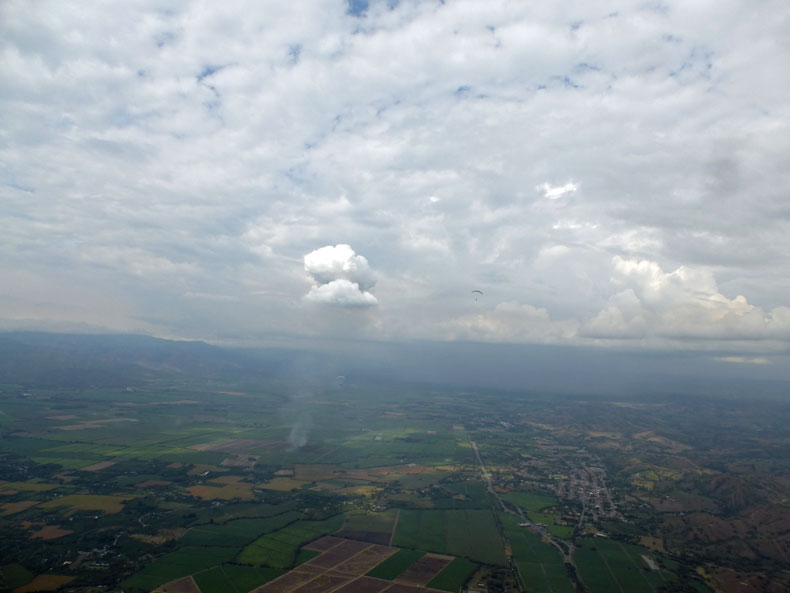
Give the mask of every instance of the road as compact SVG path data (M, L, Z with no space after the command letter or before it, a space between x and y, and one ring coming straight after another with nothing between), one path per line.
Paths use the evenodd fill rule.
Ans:
M491 475L485 467L476 444L472 439L468 437L480 469L482 478L486 484L488 492L494 497L499 504L503 512L518 516L523 524L528 525L530 529L538 533L558 550L565 564L570 565L577 577L576 582L580 582L577 569L573 559L575 548L572 542L567 542L552 535L546 527L534 524L518 505L513 505L515 510L501 498L494 488ZM503 532L499 532L508 552L508 557L518 577L519 584L523 586L523 582L510 553L510 545Z

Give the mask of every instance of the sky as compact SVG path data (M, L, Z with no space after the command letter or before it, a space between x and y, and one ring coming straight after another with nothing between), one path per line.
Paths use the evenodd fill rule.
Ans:
M790 330L790 6L785 0L750 2L677 1L533 2L507 0L244 2L142 0L125 3L4 0L0 9L0 329L110 330L225 343L270 343L280 340L489 343L694 353L725 365L768 366L787 359Z

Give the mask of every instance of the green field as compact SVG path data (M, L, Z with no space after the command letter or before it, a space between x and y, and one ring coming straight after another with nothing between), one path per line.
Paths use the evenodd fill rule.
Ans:
M442 553L446 552L446 523L445 519L447 511L435 510L409 510L403 509L400 513L398 524L393 540L393 545L404 548L419 549Z
M236 559L238 563L256 566L266 566L285 569L293 567L297 561L297 553L300 546L321 536L336 531L343 523L343 515L338 515L330 519L323 521L298 521L284 528L259 538L244 548Z
M237 519L221 525L203 525L191 528L181 540L181 544L195 546L208 546L239 547L247 544L254 540L262 534L275 531L302 518L302 513L291 511L269 518Z
M651 571L642 556L643 555L655 558L654 554L647 549L604 538L587 537L582 539L577 548L575 560L581 578L591 593L618 592L626 593L640 590L653 591L662 585L676 581L675 575L665 570Z
M477 569L477 565L463 558L456 558L426 585L427 587L446 591L455 592L460 591L461 588Z
M284 570L265 567L251 567L225 564L194 575L194 579L202 593L245 593L285 573Z
M473 481L454 482L442 484L443 488L447 491L450 496L442 498L433 498L433 503L436 508L447 508L462 509L469 508L486 509L490 507L490 503L486 486L481 480L475 480Z
M33 580L35 575L19 564L11 564L0 567L0 574L6 587L11 590L26 584Z
M506 536L510 542L514 560L526 589L530 593L573 593L574 588L567 574L566 568L558 551L551 545L541 541L541 536L530 531L526 528L520 527L518 518L511 515L500 515Z
M367 531L379 533L391 533L394 524L397 511L393 509L381 512L372 512L352 513L347 515L341 531Z
M539 491L522 491L520 492L510 492L502 495L502 498L517 505L527 511L539 511L545 508L555 506L558 502L555 496L551 494Z
M556 537L564 539L569 539L573 536L574 528L572 525L561 525L562 519L559 514L544 512L529 512L528 515L531 520L536 523L541 523L545 525L550 533Z
M367 575L372 577L389 580L392 580L396 578L415 562L425 554L421 551L408 549L401 549L395 554L388 558L373 569Z
M157 354L140 358L135 349L118 364L129 371L120 382L104 381L92 371L83 376L64 362L72 348L51 351L31 365L23 381L0 375L0 556L3 565L0 589L23 586L36 576L66 572L77 579L70 587L141 592L190 574L206 592L244 593L318 554L301 546L325 534L392 543L402 550L371 571L371 575L393 580L426 551L449 554L456 558L430 585L440 590L457 590L477 564L482 591L512 586L514 578L504 555L506 548L470 440L479 445L482 459L506 505L519 507L553 536L569 542L584 507L577 491L566 489L573 472L591 467L591 455L600 458L593 487L618 491L616 512L628 521L603 520L612 509L586 509L583 519L610 538L577 537L576 564L589 593L656 590L681 583L705 592L696 570L704 558L709 575L736 567L750 583L787 562L767 525L786 520L781 494L786 466L784 459L787 408L767 404L727 407L727 449L719 447L722 416L705 401L681 400L565 399L526 393L518 397L482 390L396 384L375 380L304 387L267 370L234 364L173 370L186 361L161 354L158 349L208 347L155 341ZM507 514L499 519L527 591L569 593L574 580L557 549ZM302 472L321 484L285 492L266 487L277 477L284 483ZM298 448L288 441L297 422L311 417L308 443ZM0 367L25 348L0 339ZM212 487L245 495L243 499L192 496ZM104 347L84 353L89 370L103 368ZM41 367L54 363L57 373L42 387ZM655 551L628 544L651 534ZM653 492L631 482L639 472L655 486ZM280 369L292 354L277 354L270 369ZM514 491L525 479L546 488ZM720 530L740 538L706 541ZM748 501L772 501L770 513L754 505ZM716 519L697 524L702 511ZM558 500L551 492L567 492L569 499ZM729 463L743 475L728 476ZM69 388L60 380L80 379Z
M493 514L488 510L405 510L401 510L393 545L404 548L419 549L463 557L483 563L498 565L506 565L504 547L496 527Z
M212 547L185 547L164 556L158 559L144 569L122 583L123 587L130 591L149 591L169 581L195 573L231 560L238 552L238 548Z

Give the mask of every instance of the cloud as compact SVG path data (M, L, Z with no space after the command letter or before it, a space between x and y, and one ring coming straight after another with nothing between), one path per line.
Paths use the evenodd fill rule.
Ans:
M315 283L305 297L309 302L347 307L369 307L378 305L377 299L368 291L377 284L374 275L365 257L356 254L350 246L345 244L339 244L334 246L326 246L311 252L304 256L304 269Z
M574 320L552 320L546 309L516 302L502 302L492 309L478 314L462 316L448 324L449 335L456 339L497 342L563 343L569 342L576 334L579 324Z
M760 365L767 365L772 364L771 360L764 357L754 357L732 356L724 356L720 357L715 357L714 360L721 362L735 364Z
M253 340L288 334L311 336L316 324L293 297L307 292L305 301L369 307L381 300L374 324L353 313L365 337L525 341L564 340L585 344L619 340L633 347L658 339L686 349L693 338L731 350L733 336L751 336L744 348L761 349L760 341L787 343L790 216L788 209L790 122L787 109L790 3L776 1L746 5L664 1L660 10L641 0L618 0L616 8L575 0L558 11L548 3L490 2L369 2L363 18L349 14L347 1L271 3L261 12L248 0L85 4L76 12L69 3L0 2L0 129L0 278L0 308L6 317L48 319L211 339L224 333ZM299 267L304 255L335 237L360 247L376 266L378 284L359 258L355 270L320 261L308 290ZM491 308L470 312L468 293L480 286ZM339 336L346 318L324 333Z
M544 197L554 200L562 197L567 194L575 192L578 188L576 184L572 182L567 183L561 186L553 186L547 182L536 186L536 190L544 193Z
M631 259L615 256L612 261L612 282L622 289L609 298L607 305L581 328L580 335L587 337L628 339L657 337L681 340L750 340L763 339L786 340L790 338L790 308L782 306L766 311L750 303L742 294L730 299L721 293L712 272L704 268L681 266L671 272L666 272L655 261Z
M317 285L312 287L305 297L308 301L321 304L334 305L346 307L367 307L376 306L378 303L377 299L370 293L362 290L358 284L344 279L340 279L331 281L325 284Z

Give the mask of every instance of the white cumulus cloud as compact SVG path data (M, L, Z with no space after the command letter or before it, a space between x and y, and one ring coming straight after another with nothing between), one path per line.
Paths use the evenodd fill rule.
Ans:
M615 256L612 261L613 269L612 281L621 287L620 291L610 297L605 307L582 327L581 336L601 338L642 338L657 337L681 339L756 339L763 338L786 339L790 333L790 308L778 307L768 312L750 303L744 296L738 295L731 299L721 293L712 272L708 269L682 266L671 272L665 272L657 262L632 259Z
M499 342L542 342L549 343L566 342L576 335L579 323L574 320L552 320L546 309L514 301L498 303L493 309L479 314L461 317L451 321L450 330L455 338Z
M536 190L543 192L544 197L551 199L557 199L567 194L575 192L578 188L576 184L572 182L567 183L561 186L553 186L547 182L536 186Z
M369 307L377 305L378 301L369 291L376 285L375 277L365 257L357 254L349 245L340 244L333 246L326 246L311 252L304 256L304 268L314 283L304 299L311 302L348 307Z

